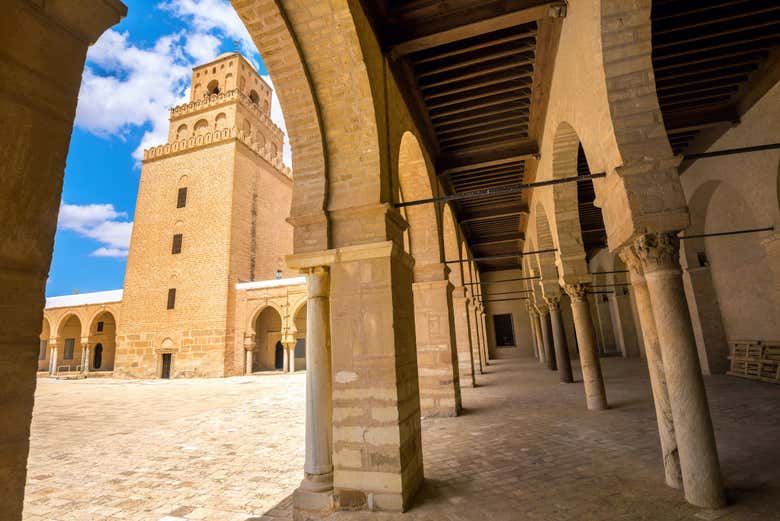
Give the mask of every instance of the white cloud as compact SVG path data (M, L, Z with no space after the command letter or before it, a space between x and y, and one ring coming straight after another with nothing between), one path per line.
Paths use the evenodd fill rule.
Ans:
M91 256L100 257L122 258L127 257L128 251L116 248L108 248L102 247L97 249L90 254Z
M133 222L129 221L119 220L128 217L126 213L116 211L112 204L73 205L62 202L58 222L59 229L73 231L84 237L92 239L104 245L91 253L91 255L105 257L126 257L129 245Z
M219 53L219 48L222 42L218 38L210 34L196 33L187 37L185 48L187 53L194 58L196 63L206 63L215 59Z
M133 43L129 33L108 29L89 50L80 93L76 121L79 127L98 136L125 139L131 130L143 126L147 127L132 155L139 163L143 156L143 150L167 142L170 108L189 101L189 83L192 67L213 60L217 55L223 38L230 38L239 42L242 53L254 62L257 51L247 30L231 5L225 0L166 0L156 6L185 23L187 27L176 33L162 36L150 48L143 48ZM283 159L286 164L291 165L290 147L286 137L286 127L275 92L272 101L272 119L285 133Z
M216 31L223 34L227 37L239 42L242 51L246 56L250 56L257 52L254 44L243 22L227 0L169 0L159 3L158 8L169 12L181 19L189 19L195 31L205 33Z
M142 147L154 141L158 144L167 140L168 108L185 101L183 95L190 75L191 65L181 52L184 36L177 34L161 37L151 49L142 49L129 42L129 34L108 29L90 49L88 55L88 64L83 75L76 120L78 126L99 136L125 136L130 128L149 124L151 128L142 139ZM139 147L132 156L141 159L143 148Z

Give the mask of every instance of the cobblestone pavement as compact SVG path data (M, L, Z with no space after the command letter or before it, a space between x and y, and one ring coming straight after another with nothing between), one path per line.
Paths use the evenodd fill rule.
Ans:
M401 517L410 521L523 520L539 521L718 520L729 521L780 520L780 387L723 376L706 377L722 466L731 505L715 512L687 505L681 492L665 487L646 369L640 360L602 359L610 411L586 412L581 384L559 384L557 376L527 358L492 361L478 388L463 390L465 414L458 418L423 420L423 436L426 482L412 510L404 515L353 513L335 513L333 520L387 520ZM290 495L302 475L303 374L196 381L144 382L81 381L69 382L41 381L36 398L25 520L110 520L291 520Z

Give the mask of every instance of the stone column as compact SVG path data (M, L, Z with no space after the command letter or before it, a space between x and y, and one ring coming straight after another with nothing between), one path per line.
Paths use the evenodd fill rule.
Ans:
M726 505L714 434L694 337L683 288L679 258L679 242L674 232L641 235L631 246L634 253L640 259L649 294L664 366L679 455L685 497L691 503L700 507L717 508Z
M483 357L486 365L490 365L490 355L488 338L486 324L486 312L484 306L480 304L479 311L479 327L481 335L482 344L483 352Z
M619 255L630 271L631 286L636 304L639 323L644 342L646 359L654 401L665 473L665 481L671 488L682 489L682 479L675 435L674 426L660 347L649 294L646 282L642 273L639 260L633 253L630 248L626 248Z
M82 351L82 361L83 371L85 374L89 372L90 360L89 361L90 356L89 339L85 337L81 339Z
M288 373L295 373L295 349L296 341L288 341L283 343L283 372Z
M536 337L535 336L534 326L533 326L535 318L534 319L535 312L529 303L528 306L528 312L529 320L530 334L532 342L533 352L535 359L539 360L539 349Z
M307 366L306 381L305 457L304 468L304 478L293 496L294 519L306 519L311 516L324 515L333 510L333 477L332 450L333 431L332 420L333 407L332 400L332 379L330 337L329 282L329 268L320 266L307 270L307 289L308 293L306 327L307 334L306 347Z
M461 410L461 401L452 296L453 287L448 278L448 269L444 264L414 267L415 279L419 281L413 283L414 309L414 316L421 415L427 417L440 417L457 416Z
M0 20L0 38L2 77L0 84L0 121L4 122L0 131L0 282L2 298L2 326L0 330L0 412L0 512L4 521L21 520L27 468L27 460L38 354L45 299L45 284L50 266L64 171L87 49L108 27L118 22L126 12L125 6L116 0L93 2L78 0L64 2L4 0Z
M243 345L245 353L245 374L249 375L253 373L253 355L255 344L255 334L244 334L244 338Z
M560 296L544 297L549 309L552 333L555 355L560 381L566 383L572 383L573 379L570 359L562 319L560 308Z
M545 358L545 362L548 369L552 371L556 371L557 367L553 341L549 309L545 306L540 307L540 324L542 340L544 346Z
M480 374L485 374L482 354L481 343L478 326L477 311L477 303L472 302L470 309L470 314L472 346L475 360L477 361L476 368Z
M286 258L288 266L299 269L314 266L330 265L330 299L333 388L333 438L334 494L338 501L337 508L400 511L407 509L423 480L423 464L412 277L413 258L404 251L400 233L395 233L392 226L400 220L399 214L385 205L343 211L336 216L363 231L374 213L387 217L374 228L384 234L389 227L394 238L390 240L345 246L329 250L297 254ZM309 370L318 363L310 359ZM307 326L307 333L311 339L311 326Z
M587 292L588 284L584 283L567 284L566 291L571 300L572 311L579 350L581 367L588 410L605 410L608 406L598 354L591 313L587 298Z
M470 331L470 323L468 309L469 301L465 287L461 286L453 289L453 314L458 360L459 383L461 387L475 387L474 368L474 364Z
M50 344L51 349L49 367L49 374L52 375L56 374L58 353L58 349L56 344Z
M541 320L542 314L540 309L534 307L532 310L532 322L531 322L539 354L539 359L540 363L546 363L546 354L545 347L541 331Z

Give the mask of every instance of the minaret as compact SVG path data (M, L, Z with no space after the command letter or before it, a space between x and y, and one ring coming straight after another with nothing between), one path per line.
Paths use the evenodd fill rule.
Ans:
M236 349L234 335L235 284L239 281L272 279L283 266L283 256L292 252L292 227L285 221L291 205L292 188L291 171L281 163L283 132L270 120L271 90L248 61L238 53L226 53L209 63L193 68L191 102L171 109L168 143L145 150L126 273L118 333L115 375L147 378L201 376L223 376L243 373L243 349Z

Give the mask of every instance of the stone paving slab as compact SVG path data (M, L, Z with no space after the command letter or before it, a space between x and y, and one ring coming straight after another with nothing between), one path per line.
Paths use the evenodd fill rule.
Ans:
M560 384L556 375L527 359L494 360L477 388L463 390L464 415L458 418L427 419L422 422L426 482L412 510L406 514L337 513L333 520L515 521L780 520L780 387L723 376L705 377L731 506L715 512L687 505L680 492L665 486L646 368L640 360L602 359L611 410L586 412L581 383ZM39 381L34 414L25 516L25 521L110 520L214 520L271 521L291 518L291 493L301 479L303 460L304 374L276 375L213 380L131 381Z

